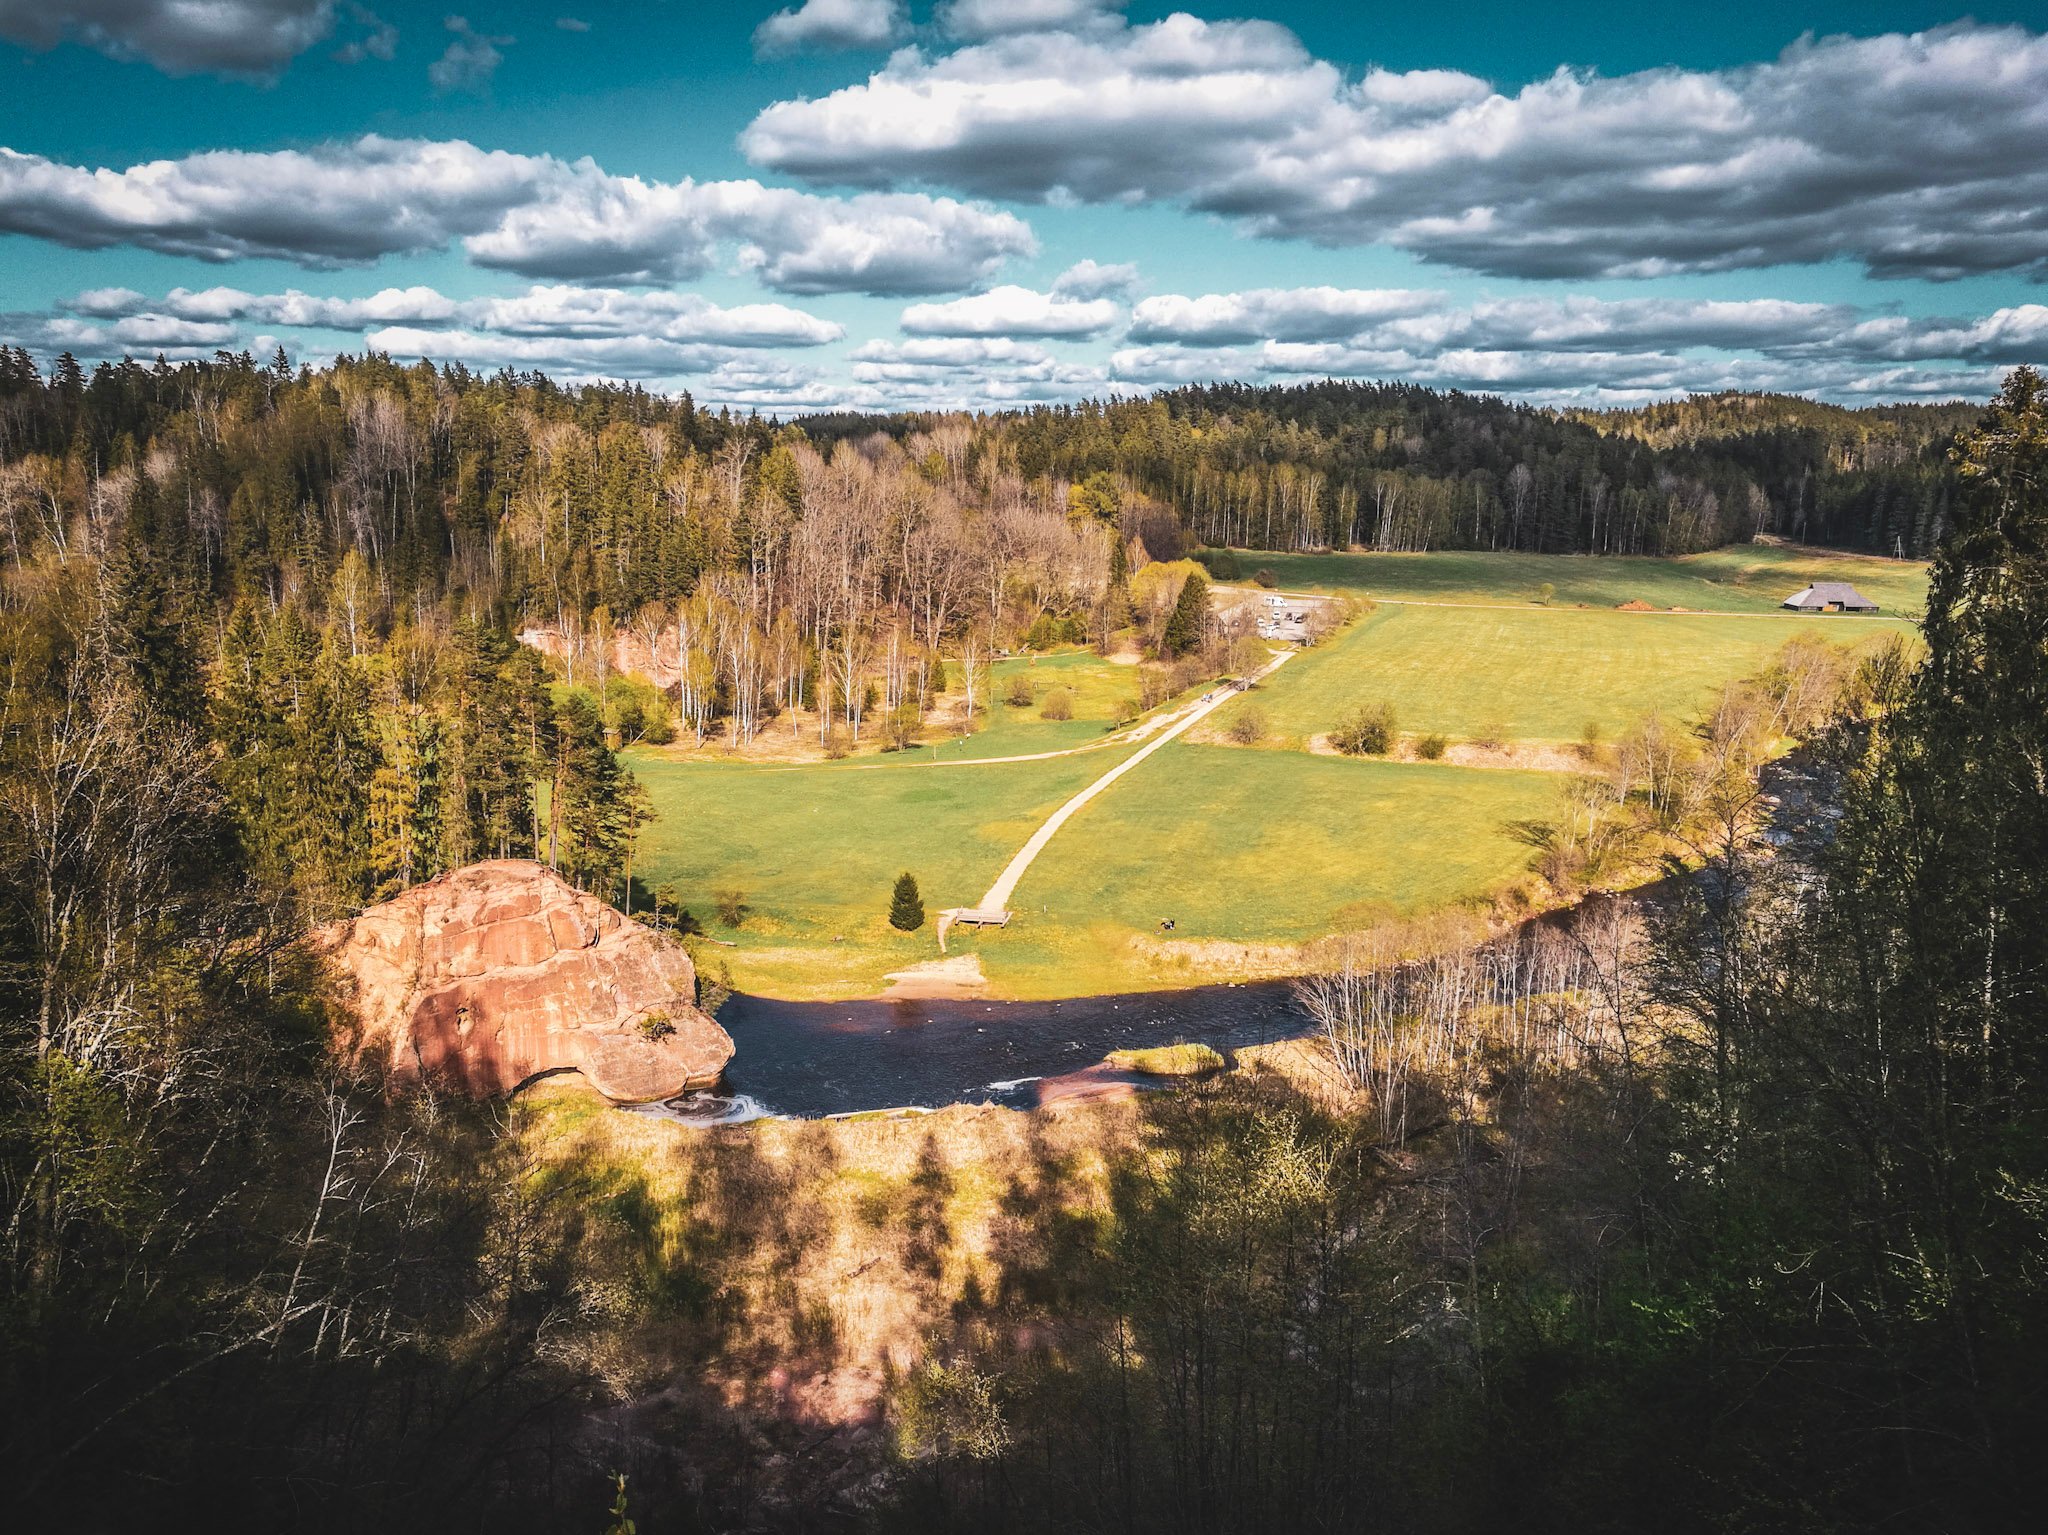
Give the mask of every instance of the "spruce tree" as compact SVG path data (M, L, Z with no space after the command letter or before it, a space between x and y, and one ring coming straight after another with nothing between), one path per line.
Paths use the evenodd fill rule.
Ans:
M1199 646L1206 625L1208 604L1208 583L1200 573L1191 573L1182 587L1162 634L1162 648L1168 656L1178 657Z
M925 910L917 882L913 874L907 871L900 874L894 886L889 921L894 928L907 932L921 928L925 919Z

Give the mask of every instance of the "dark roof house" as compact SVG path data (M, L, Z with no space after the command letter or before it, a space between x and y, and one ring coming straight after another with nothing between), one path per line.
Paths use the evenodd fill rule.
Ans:
M1784 608L1804 612L1877 612L1878 606L1846 582L1816 582L1789 597L1781 604Z

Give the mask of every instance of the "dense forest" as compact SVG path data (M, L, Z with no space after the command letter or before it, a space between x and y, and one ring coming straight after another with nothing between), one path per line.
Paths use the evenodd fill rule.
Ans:
M23 1528L601 1529L623 1468L636 1527L1086 1530L2009 1530L2039 1507L2048 1239L2048 388L2022 369L1988 413L1725 398L1587 418L1401 388L1210 389L1000 418L767 423L631 390L364 359L41 368L0 353L0 1475ZM1813 771L1838 814L1789 847L1748 769L1700 779L1696 842L1639 924L1586 922L1337 994L1329 1028L1379 1110L1348 1114L1235 1078L1151 1106L1142 1150L1110 1166L1111 1216L1078 1223L1048 1202L1071 1169L1053 1159L1007 1195L1019 1228L1005 1283L952 1300L926 1366L893 1384L899 1455L852 1509L758 1502L773 1458L731 1414L678 1412L657 1435L611 1413L710 1364L764 1364L726 1278L747 1244L806 1245L796 1168L757 1166L696 1184L688 1237L638 1245L646 1196L540 1177L508 1110L386 1094L330 1055L327 983L297 943L309 924L479 855L542 856L591 889L626 888L638 809L619 710L513 636L640 626L677 661L676 729L864 731L914 719L944 670L1056 616L1088 633L1172 622L1179 588L1142 579L1201 542L1677 552L1756 532L1936 554L1923 662L1874 664L1812 730ZM939 1228L920 1204L900 1224L935 1252Z
M1109 493L1099 476L1114 477L1172 505L1197 542L1262 548L1503 549L1561 553L1684 554L1767 533L1807 543L1925 556L1945 529L1953 487L1946 445L1973 414L1968 407L1911 405L1849 410L1792 397L1724 395L1602 413L1564 413L1416 386L1330 382L1286 387L1199 385L1132 401L1034 409L1002 420L1001 436L1026 475L1058 477ZM812 434L837 437L884 429L901 434L922 418L838 418L804 423Z

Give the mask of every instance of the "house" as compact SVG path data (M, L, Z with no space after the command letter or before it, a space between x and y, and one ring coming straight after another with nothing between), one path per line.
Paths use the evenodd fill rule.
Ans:
M1783 608L1803 612L1823 613L1832 612L1869 613L1878 611L1878 605L1858 592L1852 585L1844 582L1816 582L1787 598L1782 604Z

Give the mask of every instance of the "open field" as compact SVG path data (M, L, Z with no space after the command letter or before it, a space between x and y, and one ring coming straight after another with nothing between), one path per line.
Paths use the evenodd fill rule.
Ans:
M1236 978L1251 960L1324 933L1491 898L1526 877L1530 853L1512 823L1549 816L1560 788L1557 774L1505 767L1388 762L1206 744L1175 740L1083 808L1023 875L1006 930L957 931L949 947L980 962L992 995L1045 998ZM903 868L918 875L928 913L974 902L1053 809L1136 750L1104 737L1138 690L1134 669L1075 651L998 663L982 730L906 751L833 763L753 764L639 748L630 757L659 815L643 840L641 879L675 891L724 946L707 952L739 988L789 999L877 995L888 973L937 956L931 926L903 935L886 925L890 883ZM1325 644L1292 659L1249 699L1269 717L1269 746L1303 746L1361 703L1392 702L1402 730L1533 743L1576 741L1590 724L1611 738L1651 709L1688 719L1726 682L1754 673L1795 633L1861 642L1912 629L1908 619L1779 618L1775 604L1807 579L1850 579L1895 614L1919 609L1926 567L1751 546L1678 560L1474 554L1257 557L1285 584L1374 594L1380 606ZM750 911L736 929L715 919L718 891L740 890ZM1103 748L1029 761L969 765L956 759L1059 752L1100 743ZM1043 699L1056 687L1072 695L1073 720L1044 720ZM1002 701L1014 675L1031 677L1037 698L1023 708ZM1703 613L1615 613L1629 599ZM1545 582L1557 588L1549 605L1530 601ZM1232 702L1202 732L1229 722Z
M1270 568L1283 589L1362 593L1387 600L1520 604L1537 602L1544 584L1553 586L1552 606L1611 608L1636 599L1660 608L1681 607L1717 612L1774 612L1786 597L1813 580L1848 580L1878 603L1886 615L1914 617L1924 604L1928 567L1923 563L1765 545L1739 545L1685 557L1546 555L1458 551L1423 554L1281 554L1246 550L1237 556L1246 572Z
M1706 707L1722 684L1757 672L1794 634L1816 635L1835 642L1870 642L1911 627L1902 621L1840 624L1824 618L1785 623L1769 617L1620 613L1605 609L1382 606L1277 674L1251 701L1265 713L1276 738L1298 742L1331 729L1358 705L1390 701L1404 732L1440 732L1458 740L1497 732L1503 740L1568 741L1579 739L1590 724L1609 740L1654 709L1681 720Z

